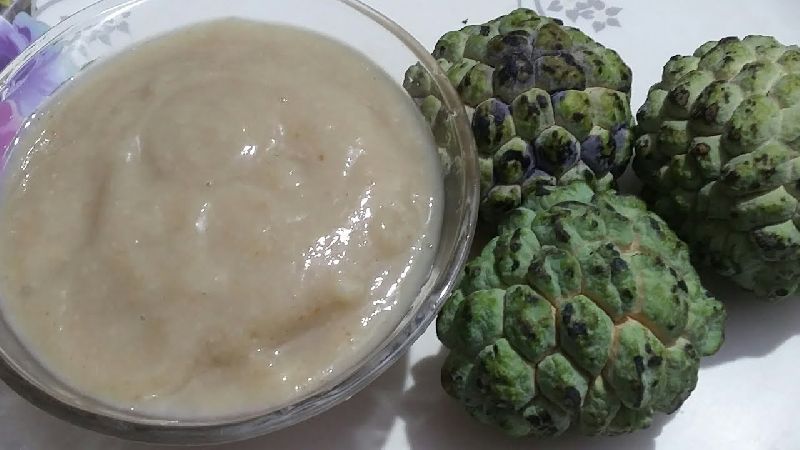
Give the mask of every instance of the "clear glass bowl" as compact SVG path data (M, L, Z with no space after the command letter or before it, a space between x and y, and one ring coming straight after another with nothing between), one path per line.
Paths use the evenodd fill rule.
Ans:
M86 428L132 440L172 444L222 443L254 437L292 425L322 412L349 398L368 384L400 357L428 326L456 281L467 257L475 226L479 197L477 158L467 116L456 94L435 61L415 39L390 20L356 0L103 0L69 18L45 34L0 74L0 111L10 111L14 118L0 132L4 141L11 141L26 120L56 89L68 83L91 63L130 48L140 42L180 27L224 17L240 17L268 22L288 24L310 29L346 43L368 56L399 83L403 82L407 67L419 63L427 71L442 101L444 114L439 114L435 134L441 147L446 194L443 226L434 264L429 277L401 321L387 338L355 367L312 394L284 407L217 421L178 420L147 416L110 407L71 388L43 367L21 343L4 319L0 316L0 378L30 402L58 417ZM9 142L0 142L1 150Z

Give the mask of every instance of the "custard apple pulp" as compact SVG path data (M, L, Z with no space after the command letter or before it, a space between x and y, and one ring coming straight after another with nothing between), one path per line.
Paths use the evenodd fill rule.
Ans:
M434 55L467 108L480 157L482 202L481 217L488 223L497 224L506 212L520 206L532 178L549 178L557 182L580 178L601 180L607 185L624 172L632 155L633 135L630 107L631 71L617 53L600 45L577 29L565 26L558 20L540 16L530 9L519 9L482 25L473 25L445 34L435 46ZM407 90L417 101L433 128L440 145L445 145L448 137L440 123L448 118L442 112L441 97L427 71L417 64L408 70L404 84Z
M732 37L704 44L691 56L675 56L666 64L661 82L651 88L647 101L638 113L637 150L633 168L645 184L644 197L656 212L663 217L690 246L695 261L711 268L761 297L779 299L796 293L800 284L800 128L800 47L783 45L771 37L749 36L743 39Z
M444 390L460 401L471 415L484 423L494 425L515 436L555 436L570 430L588 435L616 435L648 427L655 412L671 413L679 408L697 385L699 358L716 353L723 340L724 307L704 290L689 260L688 249L658 216L647 211L640 200L611 192L595 193L586 183L574 182L560 186L539 186L538 195L527 197L522 207L511 212L497 235L466 268L458 289L450 296L437 319L437 336L450 351L441 373Z

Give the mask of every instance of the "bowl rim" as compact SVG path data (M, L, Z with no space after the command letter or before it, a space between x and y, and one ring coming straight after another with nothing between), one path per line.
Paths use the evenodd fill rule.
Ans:
M367 386L397 361L426 330L453 289L467 260L476 229L480 197L479 173L477 151L467 113L457 93L436 61L420 42L396 23L372 7L359 0L328 0L343 5L371 20L398 39L420 62L431 75L440 93L442 103L447 109L462 156L458 166L463 172L463 181L457 198L463 203L462 213L458 220L458 243L443 271L430 273L428 282L435 280L427 298L402 318L395 330L358 363L327 384L300 398L288 407L257 412L245 419L197 421L188 425L176 420L154 419L96 412L70 403L53 395L52 390L26 375L0 345L0 378L19 395L35 406L54 416L87 429L133 441L179 445L222 444L264 435L309 419L347 400ZM17 73L30 60L53 42L94 17L107 17L117 10L128 9L152 0L100 0L77 12L51 28L27 48L0 72L0 86L5 86L10 77Z

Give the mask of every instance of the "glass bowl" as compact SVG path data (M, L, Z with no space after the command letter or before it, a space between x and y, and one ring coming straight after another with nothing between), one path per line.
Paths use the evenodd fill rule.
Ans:
M92 63L132 47L143 41L180 27L225 17L239 17L266 22L288 24L316 31L356 48L385 70L397 83L403 83L407 68L418 63L430 79L444 108L435 121L435 135L440 148L446 195L441 235L433 266L425 283L393 331L359 363L316 391L290 405L217 421L155 417L111 407L68 386L51 373L25 348L4 318L0 316L0 377L19 394L35 405L60 418L89 429L136 441L172 444L201 444L230 442L262 435L297 423L320 413L347 399L366 386L400 357L428 326L454 285L467 257L475 227L479 197L477 157L467 115L455 92L433 58L413 37L378 12L355 0L103 0L67 19L35 42L0 74L0 117L6 124L0 128L0 149L13 148L13 140L26 121L58 88L66 84Z

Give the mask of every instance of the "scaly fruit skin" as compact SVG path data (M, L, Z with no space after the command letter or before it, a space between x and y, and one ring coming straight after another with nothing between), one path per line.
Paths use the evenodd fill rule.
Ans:
M771 37L749 36L743 39L729 38L703 45L691 56L675 56L665 66L662 81L651 88L647 101L638 113L637 148L634 169L645 184L644 198L689 244L696 263L710 267L761 297L778 300L796 293L800 279L800 217L798 206L800 194L800 47L782 45Z
M437 320L437 335L450 351L442 371L442 384L449 394L462 402L469 413L482 422L494 425L515 436L556 436L571 428L585 435L617 435L647 427L657 411L668 413L676 411L695 388L700 357L715 353L723 342L724 307L704 290L689 260L688 249L658 216L647 211L640 200L610 192L595 194L585 182L575 181L559 187L539 183L537 195L528 197L522 206L509 214L499 233L466 268L459 287L446 302Z
M445 34L436 45L433 53L471 114L472 126L480 157L482 198L481 217L487 222L496 225L508 211L520 206L533 178L549 177L557 182L568 181L576 177L598 179L598 185L608 185L625 171L632 154L633 134L630 107L631 71L616 52L603 47L575 28L565 26L558 20L539 16L530 9L520 9L482 25L473 25ZM426 70L417 64L407 71L404 85L424 110L440 145L446 147L449 136L440 131L447 115L441 113L440 95Z

